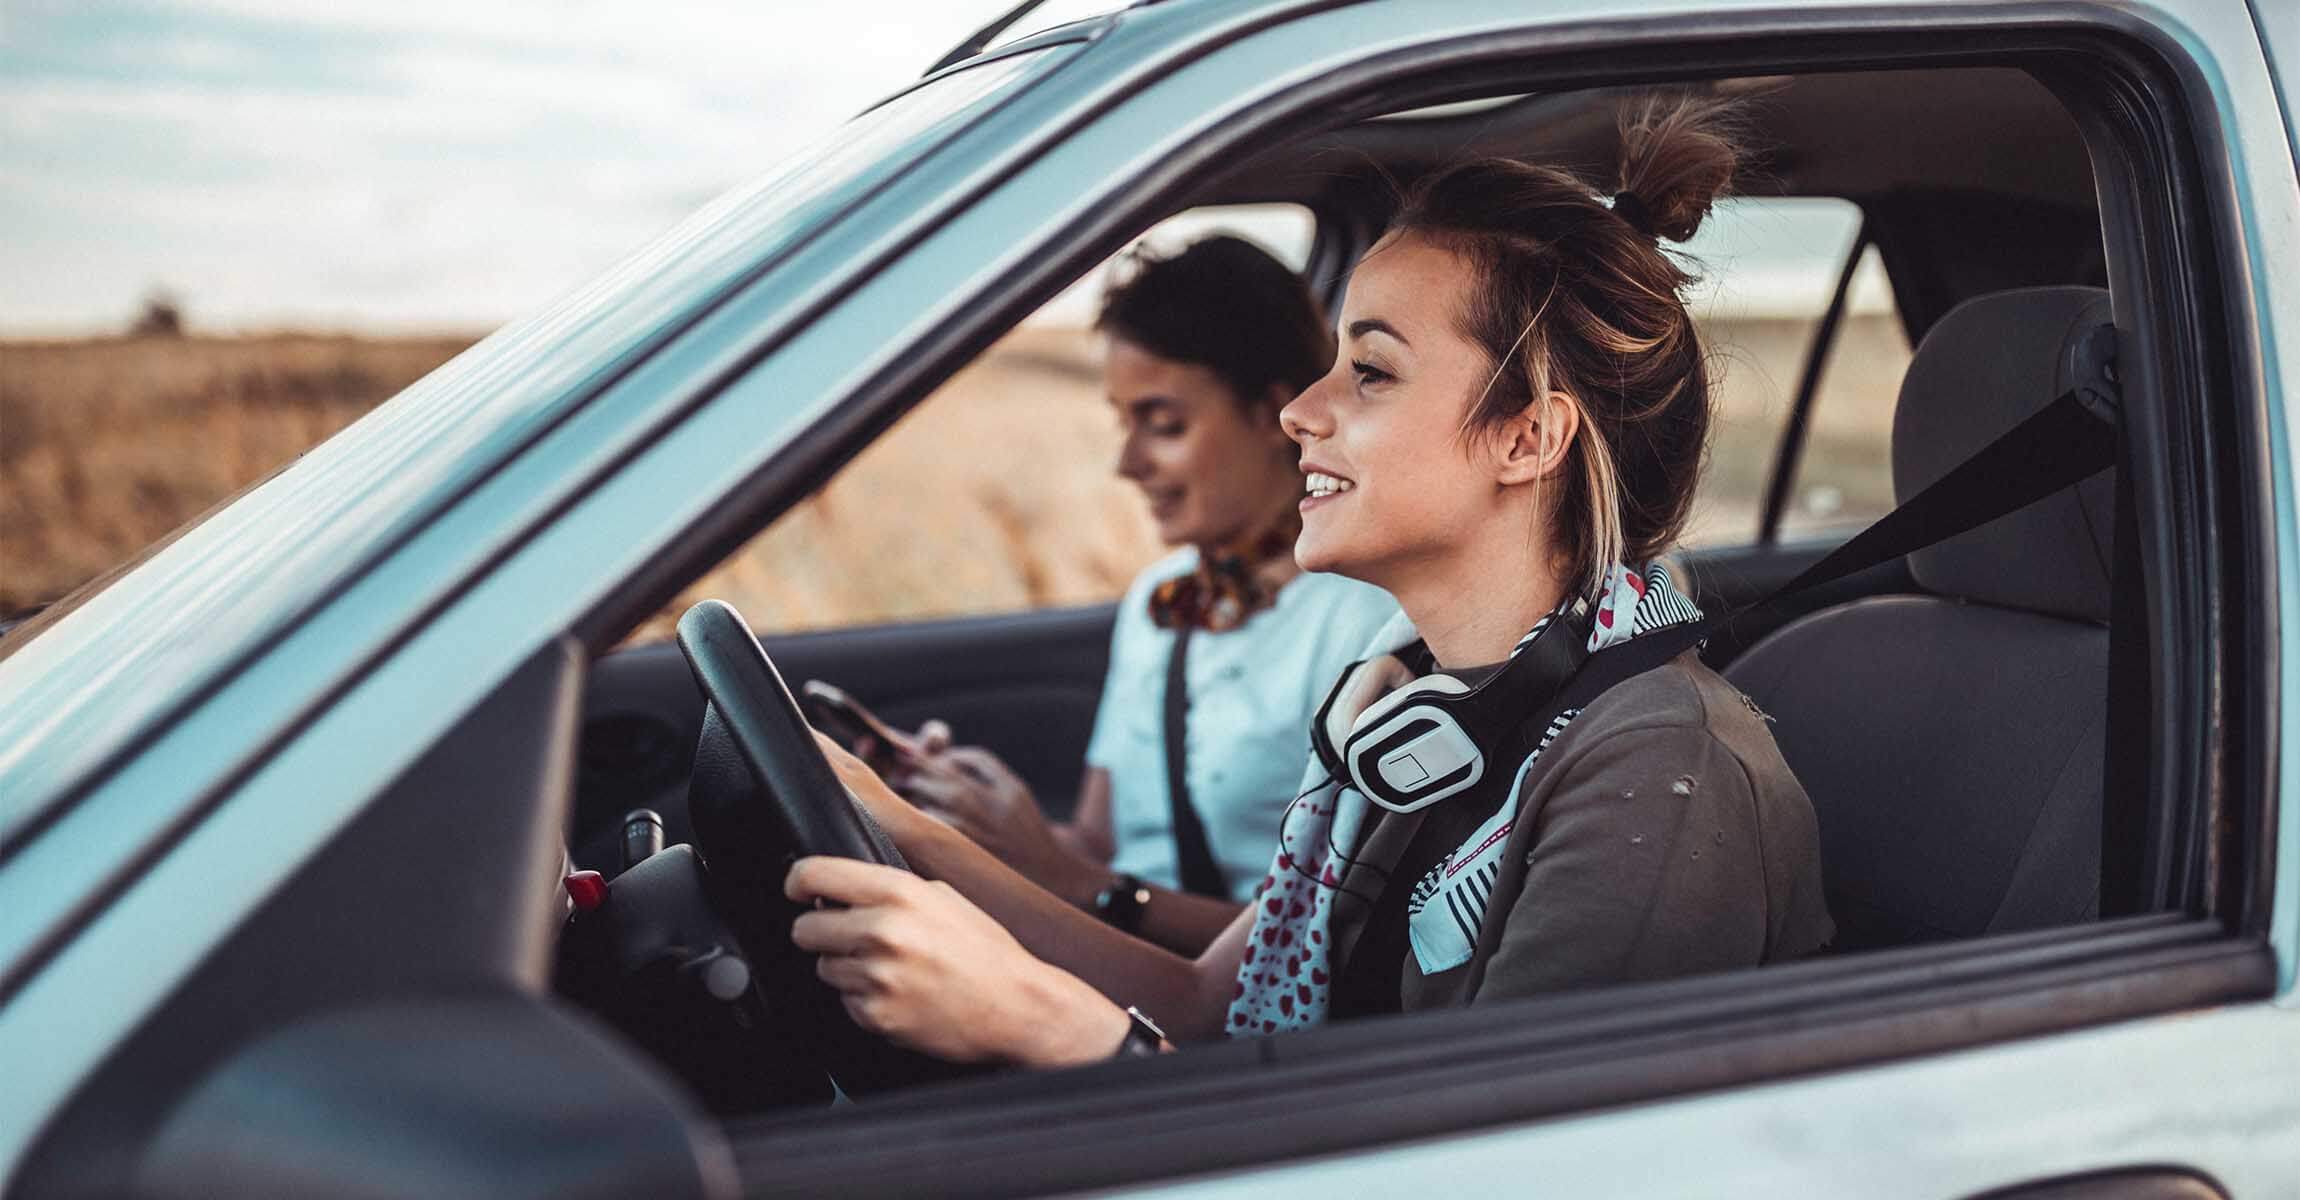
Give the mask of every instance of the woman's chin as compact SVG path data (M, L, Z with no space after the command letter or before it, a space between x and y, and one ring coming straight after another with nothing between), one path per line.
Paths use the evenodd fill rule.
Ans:
M1199 544L1202 540L1199 536L1200 531L1195 524L1179 513L1165 516L1153 515L1157 536L1161 543L1170 547Z
M1339 548L1331 545L1330 539L1317 537L1306 528L1295 544L1294 555L1298 566L1305 571L1349 575L1347 555L1336 552Z

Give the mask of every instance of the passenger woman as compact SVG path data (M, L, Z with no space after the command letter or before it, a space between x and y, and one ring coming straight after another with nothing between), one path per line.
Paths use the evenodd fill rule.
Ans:
M792 933L861 1024L936 1055L1054 1066L1155 1049L1161 1040L1129 1008L1155 1019L1173 1040L1266 1034L1339 1017L1475 1003L1764 964L1806 955L1829 940L1813 812L1756 710L1689 651L1566 708L1579 670L1697 613L1657 561L1687 519L1711 411L1703 353L1680 295L1690 276L1658 243L1688 239L1735 172L1726 113L1707 101L1645 99L1624 109L1618 182L1603 190L1558 169L1484 160L1446 170L1414 186L1393 226L1354 270L1341 316L1339 360L1281 412L1308 481L1295 557L1305 570L1345 573L1391 591L1406 615L1335 688L1317 721L1318 747L1253 904L1195 959L1121 937L1044 893L895 796L853 758L831 751L842 776L885 825L919 875L843 859L803 859L785 881L794 899L844 905L801 915Z
M932 721L922 732L927 755L905 761L891 781L902 794L968 835L1043 888L1123 929L1193 956L1225 928L1256 889L1309 746L1308 721L1329 683L1398 609L1382 590L1338 575L1303 573L1292 554L1301 522L1298 447L1280 428L1277 411L1324 373L1334 354L1331 337L1303 279L1251 241L1212 235L1167 258L1138 251L1119 264L1124 275L1105 294L1095 326L1104 339L1103 385L1124 437L1115 471L1141 491L1162 542L1179 548L1141 572L1118 604L1106 676L1072 820L1050 825L1026 784L986 749L948 745L948 728Z

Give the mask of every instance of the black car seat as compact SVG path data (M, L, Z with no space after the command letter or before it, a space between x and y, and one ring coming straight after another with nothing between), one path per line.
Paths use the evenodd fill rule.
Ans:
M1909 556L1910 573L1929 594L1873 597L1815 612L1776 631L1731 663L1726 676L1768 713L1779 748L1811 797L1818 817L1824 878L1840 949L1859 949L2076 923L2097 916L2115 473L2109 471L1983 527ZM2109 295L2092 288L2054 286L1975 297L1944 315L1921 341L1902 385L1892 433L1894 488L1904 500L2075 384L2076 345L2087 330L2110 321Z

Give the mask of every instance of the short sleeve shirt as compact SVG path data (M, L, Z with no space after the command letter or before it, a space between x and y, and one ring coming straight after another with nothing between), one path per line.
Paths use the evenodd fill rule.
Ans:
M1270 865L1281 817L1295 796L1310 749L1309 723L1334 682L1398 609L1388 592L1330 574L1302 573L1281 588L1273 603L1231 631L1192 633L1184 670L1189 693L1185 767L1190 795L1233 898L1246 901ZM1131 585L1117 612L1109 667L1085 761L1110 773L1115 869L1169 887L1178 884L1164 737L1165 680L1176 633L1156 626L1148 611L1148 594L1158 583L1196 568L1196 550L1187 547L1151 566Z

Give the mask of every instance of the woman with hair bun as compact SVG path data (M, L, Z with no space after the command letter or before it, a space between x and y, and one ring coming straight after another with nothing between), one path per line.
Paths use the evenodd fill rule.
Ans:
M1031 886L903 803L849 756L830 751L843 777L886 827L920 876L847 860L802 859L785 882L794 899L846 905L801 916L793 933L863 1025L942 1057L1056 1065L1156 1050L1161 1040L1254 1036L1350 1016L1426 1009L1762 965L1809 954L1829 941L1813 810L1753 706L1688 651L1582 696L1581 664L1634 662L1638 640L1700 617L1657 561L1686 523L1712 407L1703 351L1680 294L1692 279L1658 243L1688 239L1736 173L1729 110L1710 101L1651 97L1623 110L1619 176L1604 188L1557 170L1497 159L1462 164L1419 182L1349 281L1338 362L1280 413L1308 480L1295 556L1304 570L1343 573L1389 590L1405 614L1335 686L1312 727L1315 752L1253 905L1194 960L1118 937Z

